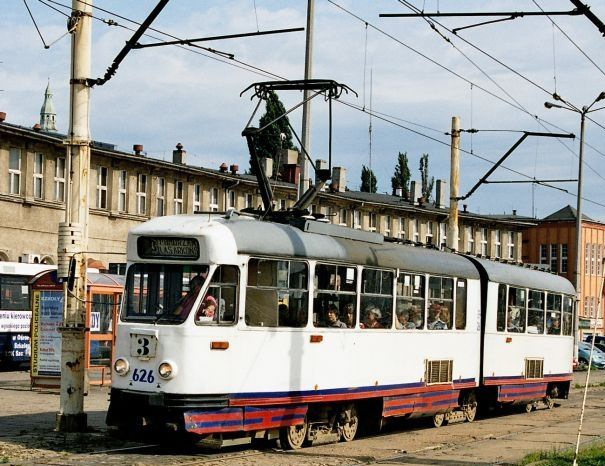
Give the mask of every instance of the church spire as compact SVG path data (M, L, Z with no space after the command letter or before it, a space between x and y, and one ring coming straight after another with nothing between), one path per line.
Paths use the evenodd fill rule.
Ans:
M50 89L50 84L49 79L45 93L44 100L40 113L40 121L41 129L47 131L56 131L56 114L54 108L52 97L53 97L52 93Z

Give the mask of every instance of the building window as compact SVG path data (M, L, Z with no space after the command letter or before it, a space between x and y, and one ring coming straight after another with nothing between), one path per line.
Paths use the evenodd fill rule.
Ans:
M245 196L245 207L248 209L253 209L254 207L254 201L253 194L247 193Z
M357 210L354 210L353 213L353 228L357 229L361 229L361 211Z
M495 257L498 258L502 257L502 250L501 235L501 231L499 230L495 230Z
M174 190L174 215L183 214L183 182L175 179Z
M213 212L217 212L219 210L218 207L218 199L219 195L218 188L211 188L210 191L209 209Z
M429 244L427 245L433 244L433 221L427 221L427 226L425 238L425 244Z
M470 255L474 253L474 229L471 225L466 227L467 241L467 251Z
M44 155L41 153L35 153L34 156L33 185L33 189L34 197L39 199L43 198L43 177L44 159Z
M586 275L590 273L590 244L586 243L585 246L585 269L584 274L586 274Z
M567 273L568 271L568 245L566 244L561 244L560 247L560 252L561 260L560 264L561 266L561 270L560 268L561 273Z
M108 167L98 167L97 172L96 201L96 207L100 209L107 209L107 189Z
M166 214L165 207L165 178L158 177L156 181L156 216L162 216Z
M227 190L227 204L226 209L235 209L236 207L236 195L235 191L231 190ZM281 200L279 201L280 209L285 210L285 200Z
M538 262L542 265L544 265L548 264L548 249L547 245L543 244L542 243L539 247L539 252L540 262Z
M416 243L420 242L419 241L420 229L420 223L418 219L415 219L413 223L412 240Z
M21 153L20 149L11 147L9 157L9 194L20 194L21 165Z
M488 236L488 232L487 228L481 228L480 231L480 254L483 256L487 256L488 244L487 238Z
M127 264L125 263L110 263L108 264L109 268L109 272L110 274L121 275L125 275L126 273L126 268Z
M137 187L136 197L137 199L137 214L146 215L147 211L146 206L147 184L147 175L143 174L138 174Z
M285 199L281 199L279 202L280 210L285 211L287 208L287 203Z
M343 208L340 208L338 212L338 224L344 226L348 225L347 224L347 210Z
M369 231L376 231L377 223L377 217L376 213L372 212L370 212L369 215Z
M596 272L597 276L601 276L602 270L602 262L603 258L602 253L602 247L599 245L595 245L596 249L596 253L597 257L596 262Z
M118 176L118 210L121 212L127 212L127 172L124 170L120 170Z
M507 244L507 257L510 259L515 259L515 244L514 237L515 233L512 231L508 231L507 234L508 241Z
M392 219L390 215L386 215L388 216L385 216L384 229L384 235L387 236L391 236L391 229Z
M589 299L590 298L586 297L584 299L584 316L588 317L589 315Z
M595 274L596 254L596 246L595 244L591 244L591 264L590 271L591 275L594 275Z
M195 184L194 186L193 203L193 212L197 212L201 211L201 185L199 184Z
M55 173L54 182L55 200L61 202L65 201L66 165L66 161L65 157L58 157L56 161Z
M558 245L556 244L551 244L550 247L550 267L552 272L556 273L558 270Z
M405 239L406 234L405 229L405 218L401 217L400 219L399 217L399 238L401 239Z
M439 223L440 247L441 250L445 250L447 245L447 224L445 223Z

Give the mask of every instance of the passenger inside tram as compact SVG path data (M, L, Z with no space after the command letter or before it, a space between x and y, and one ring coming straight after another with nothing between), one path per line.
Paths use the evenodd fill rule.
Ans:
M186 318L191 310L204 282L204 277L203 279L200 275L196 275L190 279L189 284L189 291L181 299L177 305L174 310L174 314L182 318ZM216 301L215 304L216 307Z
M409 320L409 311L405 309L401 309L397 311L397 318L395 322L396 329L404 330L407 329L415 329L417 325Z
M202 304L199 310L197 311L195 320L212 320L215 315L217 304L216 300L212 295L207 295L203 300Z
M414 324L416 329L422 329L424 325L424 318L423 313L418 305L412 305L410 311L409 316L409 320Z
M351 328L355 327L355 313L354 308L352 303L349 303L344 306L343 314L345 323L346 324L347 328Z
M328 327L337 328L347 328L347 325L338 318L338 310L335 304L329 303L326 318Z
M520 314L518 312L514 313L509 310L508 316L507 319L507 328L508 332L520 333L523 332L523 326L519 323L520 318Z
M361 328L372 329L383 328L380 322L382 315L381 311L377 307L371 306L366 309L366 318L365 322L361 324Z
M427 324L428 329L433 330L448 330L448 325L442 320L441 315L441 305L438 303L432 303L429 309L428 326ZM449 310L448 313L449 316Z

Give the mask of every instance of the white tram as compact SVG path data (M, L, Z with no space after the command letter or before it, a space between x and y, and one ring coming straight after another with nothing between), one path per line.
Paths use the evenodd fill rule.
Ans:
M225 214L198 214L156 218L130 231L128 242L128 273L117 336L108 424L124 427L151 425L221 439L238 437L281 438L284 448L296 448L325 434L352 441L360 424L378 425L388 417L430 415L437 426L450 419L474 419L478 403L526 403L530 408L540 400L552 406L552 398L566 398L572 373L572 286L565 278L515 266L386 241L381 235L303 219L287 224L265 222L233 211Z

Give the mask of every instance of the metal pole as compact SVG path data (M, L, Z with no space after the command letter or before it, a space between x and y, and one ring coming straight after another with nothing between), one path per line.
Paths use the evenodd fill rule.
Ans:
M460 117L452 117L451 138L451 159L450 182L450 201L449 228L447 239L447 245L449 249L455 251L459 250L458 243L459 232L458 229L458 207L459 185L459 154L460 132Z
M307 15L306 38L305 63L304 80L311 79L312 75L313 30L314 12L314 0L308 0ZM304 89L304 100L302 120L302 144L307 153L311 155L310 142L311 108L311 103L308 99L310 95L310 90ZM302 148L298 157L298 164L300 167L300 173L297 196L299 200L309 187L309 165Z
M601 277L601 284L596 314L593 327L591 349L589 358L584 390L582 406L575 451L574 455L573 466L577 466L577 458L578 456L584 415L588 388L589 384L594 348L598 318L598 311L601 307L602 296L605 283L605 258L601 265L602 276ZM582 116L584 116L583 112Z
M88 193L90 164L89 101L89 88L85 80L90 77L91 61L92 1L83 2L72 0L71 24L76 23L75 30L72 34L70 88L70 123L67 144L68 186L66 199L65 220L59 227L59 245L58 249L59 277L67 277L69 259L76 261L74 287L70 292L65 284L63 327L59 328L62 334L60 408L56 420L56 429L63 432L81 432L87 429L87 417L84 411L84 396L87 390L86 365L85 357L86 311L87 230L89 203Z
M582 309L581 304L581 294L582 248L582 184L583 162L583 155L584 143L586 107L585 106L580 114L581 118L579 157L578 179L577 198L576 239L575 276L574 284L576 289L576 317L574 320L574 356L577 356L578 352L579 330L579 310Z

